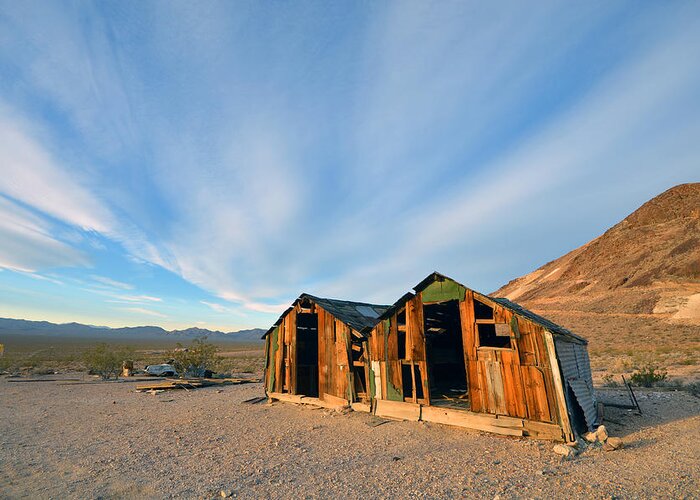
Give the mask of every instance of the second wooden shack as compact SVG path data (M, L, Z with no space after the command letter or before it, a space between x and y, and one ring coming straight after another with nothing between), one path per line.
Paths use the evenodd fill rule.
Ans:
M586 340L506 299L488 297L438 273L433 273L386 311L369 334L370 372L374 380L371 393L375 413L380 416L429 421L517 436L530 436L569 441L598 425Z
M323 298L302 294L280 317L264 336L266 357L264 382L268 396L277 399L300 402L303 396L304 402L333 406L348 405L354 403L369 403L371 395L370 385L372 381L370 374L367 338L362 332L370 332L388 306Z

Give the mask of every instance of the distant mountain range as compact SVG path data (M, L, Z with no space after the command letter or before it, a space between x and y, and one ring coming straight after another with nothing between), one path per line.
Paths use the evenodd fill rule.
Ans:
M122 339L141 339L145 340L158 339L188 340L205 336L212 341L253 342L260 342L265 330L261 329L253 329L230 332L215 331L194 327L182 330L175 330L169 331L157 326L146 326L114 328L76 323L57 324L45 321L31 321L19 319L0 318L0 336L17 335L34 335L79 338L89 338L111 340Z

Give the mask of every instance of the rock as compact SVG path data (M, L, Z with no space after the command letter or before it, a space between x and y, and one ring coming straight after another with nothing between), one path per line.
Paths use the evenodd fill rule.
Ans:
M597 432L589 432L585 434L584 434L583 438L588 442L593 443L597 441L598 439L598 435L595 433Z
M567 458L572 457L576 454L574 449L571 447L565 445L559 444L558 444L553 447L554 452Z
M232 493L230 490L222 490L220 491L220 495L222 498L226 498L231 497Z
M604 451L611 451L619 449L625 446L621 438L617 437L609 437L606 441L603 447Z
M604 425L600 425L596 431L595 433L597 436L597 440L601 442L605 442L607 440L609 436L607 430Z

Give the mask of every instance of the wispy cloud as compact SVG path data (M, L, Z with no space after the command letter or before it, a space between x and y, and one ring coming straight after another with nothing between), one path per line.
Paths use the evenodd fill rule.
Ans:
M90 275L91 279L101 284L109 287L121 289L126 290L131 290L135 288L132 284L124 283L107 277L96 275Z
M162 298L145 295L114 295L119 300L130 302L162 302Z
M213 310L219 313L229 313L230 309L222 304L209 302L207 301L199 301L203 304L207 306Z
M24 273L28 276L34 279L42 281L46 281L54 284L62 286L66 284L63 281L47 276L36 273Z
M0 267L31 273L44 269L67 266L85 266L89 263L89 259L84 253L70 245L60 241L51 235L51 224L34 213L7 198L0 195L0 242Z
M86 230L93 230L110 234L112 225L112 216L84 184L77 180L78 172L68 174L54 161L44 147L27 133L28 126L5 105L0 102L0 153L2 160L0 167L0 192L7 196L24 203L65 222Z
M127 307L121 309L123 310L132 313L143 315L151 316L161 318L167 318L167 315L163 314L159 312L144 308L138 307Z

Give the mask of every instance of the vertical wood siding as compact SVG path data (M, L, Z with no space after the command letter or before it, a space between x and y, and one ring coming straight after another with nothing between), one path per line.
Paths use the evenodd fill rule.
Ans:
M485 296L466 289L459 307L467 382L471 411L510 416L544 422L557 422L557 405L551 364L544 341L545 329L529 320L516 316L509 310ZM422 299L420 293L405 303L406 325L406 360L398 359L398 345L397 316L401 310L375 327L370 336L370 355L372 360L381 363L382 399L404 400L412 395L401 393L403 386L401 366L402 362L417 366L422 380L415 379L415 384L423 384L423 392L427 400L424 404L429 404L428 365L427 361ZM511 325L511 348L498 348L480 347L474 313L474 298L494 308L494 322Z

